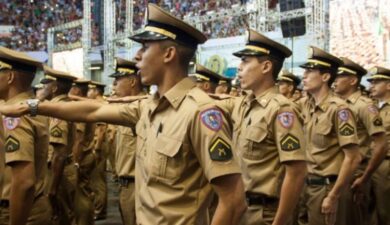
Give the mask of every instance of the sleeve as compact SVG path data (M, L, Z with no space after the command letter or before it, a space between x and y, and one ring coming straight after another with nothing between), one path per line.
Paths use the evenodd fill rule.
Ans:
M117 106L119 107L118 110L122 119L126 121L128 126L135 126L135 124L139 121L142 107L145 106L144 102L148 100L139 100L128 104Z
M373 104L368 104L370 105L366 105L359 110L359 117L364 125L367 131L370 136L379 133L385 132L383 125L383 121L376 106Z
M29 119L25 116L18 118L5 118L5 123L7 123L6 129L5 142L5 160L7 164L18 161L34 162L34 139L35 133L33 125L35 120Z
M234 174L241 173L233 152L231 140L231 129L228 121L221 109L215 106L209 106L203 108L197 112L191 124L190 133L194 152L198 159L208 180L210 181L218 177L230 174Z
M275 140L277 147L279 156L281 162L292 161L305 160L305 144L303 130L302 120L297 114L293 107L289 106L284 106L279 109L275 118L273 121L274 123L273 125Z
M69 127L69 122L63 120L55 119L57 118L52 118L50 121L50 128L49 132L50 134L49 143L51 144L55 144L68 145Z
M358 144L357 132L355 115L352 112L348 107L340 107L336 112L334 116L335 122L335 129L337 133L337 137L339 142L340 147L342 147L351 144Z

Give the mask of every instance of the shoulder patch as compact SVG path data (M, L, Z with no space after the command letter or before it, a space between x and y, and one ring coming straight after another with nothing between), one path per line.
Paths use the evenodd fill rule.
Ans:
M3 120L4 127L8 129L9 130L13 130L18 127L18 126L20 123L20 118L7 117L6 116Z
M294 136L290 134L288 134L284 136L280 142L281 149L284 151L292 151L296 150L300 148L300 143L299 139Z
M215 108L211 108L203 111L200 114L200 118L202 122L205 126L211 130L215 131L219 131L222 127L223 123L222 113L219 109Z
M61 138L62 136L62 131L63 133L62 128L61 130L58 126L54 126L51 130L50 132L51 136L58 138Z
M5 152L11 153L9 152L14 152L20 149L20 143L17 139L12 136L8 136L5 142Z
M291 112L281 112L283 113L279 113L277 117L278 119L278 120L283 127L289 129L287 128L291 128L293 126L295 115Z
M209 147L209 152L211 160L216 161L227 161L231 159L233 157L231 147L227 142L222 139L223 138L218 137L212 144L210 148Z
M61 121L60 119L56 118L52 118L52 122L54 125L54 126L59 124Z
M380 113L379 112L376 106L372 105L369 105L368 107L368 111L376 115Z
M355 130L349 123L346 123L342 126L341 126L340 130L339 128L340 135L345 136L349 136L354 134Z
M373 124L376 126L383 126L383 122L381 117L378 116L374 119Z
M340 120L345 122L346 121L348 120L350 115L349 116L349 111L345 109L341 109L343 110L338 111L338 116Z

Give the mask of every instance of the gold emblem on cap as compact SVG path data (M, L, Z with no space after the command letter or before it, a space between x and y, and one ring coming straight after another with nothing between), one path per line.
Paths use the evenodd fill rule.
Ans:
M117 68L117 63L118 65L117 60L115 57L113 64L113 68Z
M0 69L12 69L12 66L11 65L4 62L0 61Z
M150 26L148 26L143 30L148 31L155 32L170 38L174 40L176 39L176 34L173 33L164 29Z
M125 68L117 68L117 72L122 73L132 74L136 71L131 69Z

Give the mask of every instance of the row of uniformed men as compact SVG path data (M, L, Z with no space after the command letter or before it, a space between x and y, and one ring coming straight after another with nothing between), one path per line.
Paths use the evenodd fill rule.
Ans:
M250 29L246 48L233 54L242 59L237 71L241 88L248 91L246 96L237 98L213 95L214 99L199 89L187 75L188 65L198 45L207 41L202 33L151 3L148 7L148 22L143 33L132 36L131 39L143 44L135 57L138 76L145 85L158 85L158 92L147 98L140 98L126 105L110 105L98 102L86 101L64 103L25 101L15 104L10 103L0 108L1 113L21 119L40 114L69 121L104 122L130 127L137 134L134 180L136 224L208 224L211 220L211 224L353 224L352 220L359 219L356 223L371 223L372 219L359 212L369 205L362 199L370 181L375 192L375 223L388 224L390 159L388 150L389 128L390 71L379 67L370 76L372 96L380 100L379 109L370 99L363 97L357 88L364 70L358 65L347 59L340 59L312 46L307 62L302 66L305 70L303 78L304 89L310 96L295 103L278 93L274 86L284 60L292 54L288 48ZM208 213L213 191L218 197L218 202L212 219ZM0 75L0 84L8 79L13 84L12 75L6 76L3 71ZM335 89L344 100L332 93L329 88L336 79ZM13 137L6 132L6 150ZM12 158L13 152L6 151L7 163L12 164L7 158ZM10 91L6 96L12 95L16 91ZM13 64L5 59L5 63Z

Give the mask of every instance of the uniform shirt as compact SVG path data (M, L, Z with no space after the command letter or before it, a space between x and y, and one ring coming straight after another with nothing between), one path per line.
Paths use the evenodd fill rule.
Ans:
M244 98L237 98L233 100L224 101L228 111L233 111L232 116L234 128L234 140L244 180L246 192L269 195L267 196L279 197L283 176L284 169L282 165L283 162L299 160L305 160L303 132L302 127L302 119L297 114L297 108L284 96L278 93L277 89L273 87L264 92L261 96L255 97L252 93Z
M72 153L72 149L74 142L75 136L75 132L76 128L74 123L68 121L62 120L55 118L50 118L49 127L50 139L49 137L50 148L54 148L56 144L57 145L60 145L67 146L67 152L70 157ZM66 102L70 101L67 95L59 95L52 99L51 102Z
M118 126L117 129L117 137L116 135L117 140L116 161L116 171L119 177L135 177L135 161L136 143L137 135L136 137L135 127Z
M82 136L81 147L83 152L92 151L94 148L95 144L94 140L95 128L96 125L93 123L76 123L76 129L80 134L81 138Z
M384 128L385 128L388 145L389 148L390 146L390 99L388 99L388 100L380 102L379 103L380 115L383 120ZM390 148L387 152L387 157L390 157Z
M382 118L380 117L378 109L370 98L362 95L360 91L356 91L345 100L352 111L356 116L357 133L359 144L359 148L363 158L368 157L370 146L370 136L375 134L384 132Z
M8 117L3 119L4 124L5 146L5 160L7 164L23 161L26 162L30 162L34 164L35 175L36 179L35 186L35 197L37 197L43 193L44 189L44 178L46 174L47 164L49 136L48 129L48 118L41 116L31 117L26 115L18 118L12 118ZM34 98L32 92L25 92L19 94L6 102L6 104L15 104L28 99ZM6 186L11 184L9 182Z
M344 157L343 147L352 144L358 144L358 141L356 133L356 122L355 117L344 101L330 93L324 98L320 104L316 105L313 98L306 98L302 110L304 114L305 122L305 128L307 153L308 173L324 176L337 175L341 167Z
M195 83L187 77L174 86L160 98L156 95L149 98L126 105L118 106L121 117L128 122L129 126L136 124L137 139L136 168L136 206L137 224L147 225L168 224L183 225L192 224L196 225L208 224L208 214L207 210L212 192L210 182L215 178L230 174L240 173L239 168L232 155L231 142L231 131L225 116L209 97L206 93L195 87Z
M1 121L0 126L0 199L2 199L2 192L4 176L5 159L4 142L4 135L3 124ZM0 101L0 105L4 103L1 99ZM2 118L2 116L0 113L0 118Z

